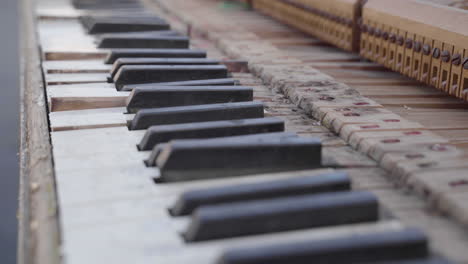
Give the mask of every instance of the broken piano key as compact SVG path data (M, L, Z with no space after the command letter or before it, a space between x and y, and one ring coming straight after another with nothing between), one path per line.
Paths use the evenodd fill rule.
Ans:
M159 169L160 174L156 181L163 182L170 182L236 176L260 173L300 170L317 168L321 166L321 143L319 138L308 138L288 135L284 136L283 133L277 133L281 135L264 134L199 140L175 140L169 142L164 150L157 156L151 155L147 163L156 165Z
M269 233L311 228L376 221L378 217L378 201L373 193L361 191L352 192L346 191L321 194L313 194L240 202L216 205L200 206L193 214L190 223L184 237L187 242L193 242Z
M200 122L227 120L232 120L252 118L260 118L264 117L264 107L262 102L242 102L238 103L215 104L177 107L172 107L153 109L145 109L138 111L128 127L132 130L137 130L146 129L151 126L158 125L174 124Z
M150 88L137 88L132 91L127 101L127 109L128 113L136 113L138 110L148 108L156 108L180 106L223 103L253 101L253 88L242 86L158 86Z
M114 82L117 90L121 90L126 85L131 84L154 83L178 81L199 80L207 79L226 78L228 77L228 71L225 65L172 65L174 66L166 65L151 65L147 66L137 65L125 65L120 68L114 78Z
M244 184L211 188L207 189L194 190L185 192L181 195L174 206L169 210L173 216L182 216L192 214L193 211L202 206L212 205L254 200L275 198L301 195L343 191L350 190L351 184L349 176L344 172L333 172L309 176L302 176L289 179L273 180L257 183Z
M113 64L117 59L122 58L206 58L206 51L199 50L185 49L156 49L153 48L149 49L111 49L105 60L105 64Z
M280 132L284 131L284 121L278 118L271 117L269 118L258 118L234 120L203 122L169 125L152 126L146 131L145 135L138 146L140 150L151 150L155 145L177 139L185 139L206 138L223 137L263 133Z

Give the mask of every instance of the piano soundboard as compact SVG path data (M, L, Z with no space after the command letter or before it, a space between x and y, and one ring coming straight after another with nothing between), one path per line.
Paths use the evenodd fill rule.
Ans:
M26 136L22 158L28 180L22 187L28 204L20 209L19 219L24 233L20 240L23 263L72 264L116 263L201 264L268 264L327 263L430 264L468 263L468 165L465 151L468 147L467 103L360 57L351 44L339 42L344 51L253 11L245 4L232 1L200 0L23 0L22 15L23 102L25 106L23 132ZM291 1L279 1L264 9L272 10ZM259 5L267 6L269 1L257 1Z

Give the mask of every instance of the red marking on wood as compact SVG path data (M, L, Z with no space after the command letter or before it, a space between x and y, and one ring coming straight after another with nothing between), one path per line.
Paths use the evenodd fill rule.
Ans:
M349 113L344 113L343 115L347 117L356 116L362 116L358 113L354 113L353 112Z
M425 157L425 155L424 154L416 153L414 154L407 154L404 156L408 159L420 159Z
M369 105L369 103L365 102L356 102L358 103L354 103L354 105L362 106L363 105Z
M368 129L379 128L381 127L378 125L363 125L365 126L360 126L360 128L364 129Z
M420 135L423 133L419 131L411 131L409 132L404 132L405 135Z
M468 180L459 180L457 181L453 181L448 184L452 187L457 187L464 186L468 185Z
M381 140L381 142L385 144L390 144L399 143L402 141L398 139L384 139L386 140Z

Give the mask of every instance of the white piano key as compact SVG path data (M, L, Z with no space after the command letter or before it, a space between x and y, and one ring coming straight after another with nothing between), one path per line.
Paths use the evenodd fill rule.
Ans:
M49 108L51 112L60 111L89 109L122 107L126 106L126 101L130 93L131 92L120 92L114 89L102 89L86 88L64 87L58 87L50 86L47 88L48 94Z
M39 20L38 27L40 42L43 52L63 52L72 51L93 52L97 51L97 49L92 36L86 34L78 19L54 19L52 20Z
M99 128L126 126L128 120L132 120L135 114L124 114L126 111L125 107L118 107L114 108L104 108L81 110L63 111L53 112L49 113L50 126L52 131L58 131L73 130Z
M56 73L50 74L45 75L45 79L48 86L56 85L73 84L78 84L99 83L106 84L108 74L104 73Z
M101 60L62 60L60 61L44 61L42 64L43 68L47 74L68 73L66 74L77 73L109 73L112 67L111 65L107 65Z
M112 83L104 83L100 82L102 83L90 83L72 84L54 85L53 87L57 89L62 88L71 88L75 89L82 88L104 89L115 89L115 85Z
M244 247L282 243L290 241L319 240L327 238L335 238L346 235L359 234L383 231L394 231L403 229L400 224L392 221L369 224L348 225L330 228L322 228L246 237L242 238L220 240L204 243L184 244L178 232L184 223L165 219L154 219L150 217L146 219L139 219L110 225L71 230L65 235L64 240L68 264L95 263L133 263L138 264L148 263L169 264L192 263L212 263L224 250L235 247Z

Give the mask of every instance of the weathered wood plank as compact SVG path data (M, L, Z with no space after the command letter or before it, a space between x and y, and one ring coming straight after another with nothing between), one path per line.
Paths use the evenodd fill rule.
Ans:
M53 168L52 151L50 141L47 114L46 97L44 91L42 75L40 67L40 55L38 51L38 45L35 26L37 22L33 13L35 2L31 0L20 0L20 8L21 64L21 84L20 91L23 100L21 104L21 148L19 152L20 158L20 191L18 217L19 223L18 264L57 264L61 263L61 254L60 250L61 238L59 223L58 206L55 185L55 177Z

